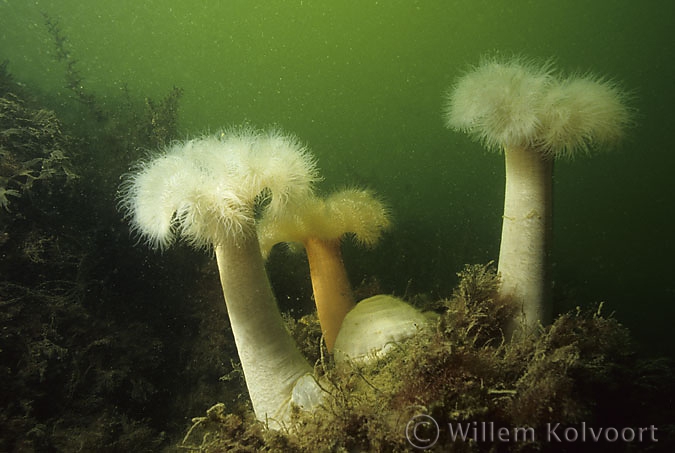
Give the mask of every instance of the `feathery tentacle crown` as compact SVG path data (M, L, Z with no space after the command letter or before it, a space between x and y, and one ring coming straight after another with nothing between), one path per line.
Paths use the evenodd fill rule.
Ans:
M121 187L121 207L125 210L134 230L154 248L166 249L180 236L197 248L209 247L224 240L236 240L254 232L257 210L263 210L266 215L276 216L290 200L297 197L304 198L311 193L313 184L318 178L315 159L295 137L286 135L276 130L264 132L247 128L223 130L218 134L172 144L161 155L140 163L135 171L127 175Z
M301 243L310 238L325 240L339 239L346 234L352 234L355 240L363 246L372 247L381 239L382 233L391 226L389 209L368 189L347 188L331 194L324 199L312 195L303 200L299 200L287 209L282 216L275 218L264 217L257 228L263 254L267 256L273 245L282 242L294 242Z
M591 148L614 144L621 139L626 126L630 123L630 112L625 104L626 96L615 83L589 74L564 78L554 77L551 62L537 63L519 58L503 61L493 58L484 60L459 80L448 93L446 100L445 117L446 125L453 129L466 132L481 142L489 149L498 150L517 147L532 149L548 157L572 157L577 152L589 152Z

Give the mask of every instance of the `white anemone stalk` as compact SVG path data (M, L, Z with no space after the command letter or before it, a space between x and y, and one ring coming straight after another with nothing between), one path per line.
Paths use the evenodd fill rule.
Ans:
M244 128L223 131L219 134L173 144L162 154L140 164L136 170L128 175L122 186L121 204L130 219L132 227L154 248L164 249L181 237L196 248L214 248L229 318L256 418L276 429L289 420L292 396L304 395L304 400L294 402L309 409L321 394L318 386L311 376L312 368L299 351L283 322L265 270L256 231L256 218L263 210L268 217L278 215L293 199L307 197L311 192L317 173L314 159L296 139L274 131L267 133ZM300 381L302 388L295 388Z
M552 313L549 258L552 223L552 175L554 158L567 157L618 142L630 120L630 113L625 103L625 95L612 82L588 75L562 79L553 77L550 63L538 64L515 58L509 61L487 59L459 79L448 95L445 120L448 127L466 132L492 150L504 150L506 181L503 221L498 268L501 278L500 295L513 299L521 308L522 320L527 327L550 322Z

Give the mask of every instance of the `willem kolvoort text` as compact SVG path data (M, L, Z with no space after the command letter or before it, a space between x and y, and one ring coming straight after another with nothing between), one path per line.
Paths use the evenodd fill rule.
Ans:
M583 422L578 425L571 426L558 423L547 423L543 432L538 435L533 427L496 427L494 422L475 422L453 423L448 424L448 433L453 441L496 442L532 442L539 441L556 443L569 442L658 442L656 435L657 428L653 425L645 427L625 427L621 428L609 427L592 427Z

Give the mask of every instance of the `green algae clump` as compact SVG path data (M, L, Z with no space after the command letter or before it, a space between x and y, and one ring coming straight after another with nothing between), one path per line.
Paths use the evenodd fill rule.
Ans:
M286 430L275 432L267 431L244 410L219 422L208 416L191 429L189 441L178 446L181 451L224 451L235 446L246 452L241 440L247 439L251 447L271 451L411 451L412 445L406 435L406 427L415 417L430 416L441 426L479 426L483 423L512 430L517 427L531 429L532 436L519 442L505 443L496 438L473 441L458 441L442 430L431 451L536 451L544 447L543 431L547 423L559 423L564 426L584 422L598 426L626 426L666 419L667 409L652 405L647 416L641 402L653 395L654 381L667 382L671 375L668 366L654 366L654 361L641 361L633 351L628 332L615 318L602 315L602 304L590 312L581 310L559 316L551 326L539 328L540 332L518 331L509 340L504 333L515 309L511 302L498 297L499 279L491 263L487 265L468 265L459 273L460 281L451 298L432 304L438 314L434 327L395 347L387 356L373 364L333 364L325 354L317 359L316 372L327 395L323 405L311 413L297 412ZM302 322L292 330L300 333L304 345L321 344L318 337L312 343L308 322ZM238 423L233 431L231 421L236 414Z

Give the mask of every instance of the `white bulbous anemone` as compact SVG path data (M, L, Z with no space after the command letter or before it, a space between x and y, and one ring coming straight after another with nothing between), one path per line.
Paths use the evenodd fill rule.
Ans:
M336 363L351 363L360 364L371 363L384 356L399 343L415 336L419 331L428 327L429 323L427 316L401 299L388 295L377 295L360 301L345 317L335 342L334 349L334 355Z
M297 348L282 319L265 270L256 230L256 220L262 213L272 218L297 199L304 199L311 194L318 175L315 160L305 147L295 138L275 130L267 132L243 127L225 130L216 134L172 144L161 153L138 164L135 170L126 175L120 189L120 204L131 224L133 230L153 248L165 249L181 237L196 248L214 249L230 322L256 417L272 428L280 428L289 420L292 402L308 410L321 401L321 391L312 374L312 368Z

